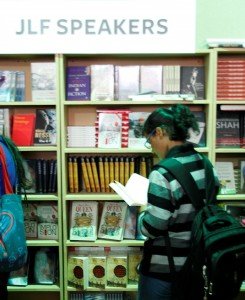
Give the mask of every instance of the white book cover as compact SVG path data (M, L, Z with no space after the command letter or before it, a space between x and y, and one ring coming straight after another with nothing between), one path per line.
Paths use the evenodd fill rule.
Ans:
M98 148L119 148L121 147L121 143L122 135L121 137L122 125L122 114L116 113L99 113L99 117L98 136Z
M161 65L143 65L141 66L140 67L140 93L154 93L161 94L162 92L162 75L163 69Z
M56 74L55 63L53 62L32 62L31 65L31 72L32 94L32 101L38 101L42 100L47 101L55 101L56 99Z
M16 85L16 72L14 71L6 70L2 70L4 71L0 71L0 102L11 102L15 101Z
M223 162L216 162L215 165L220 184L220 194L236 194L236 190L234 173L234 169L233 162L221 161Z
M58 208L56 204L54 205L50 204L46 203L48 204L38 204L37 208L38 226L38 238L41 239L45 239L49 240L52 239L57 240L58 238Z
M150 114L150 112L131 112L129 113L129 117L128 146L130 148L144 148L144 144L146 140L145 136L143 134L143 127L146 120Z
M115 181L110 183L109 185L126 203L130 206L139 206L146 205L148 201L147 198L148 189L149 185L149 181L147 178L136 173L133 173L130 177L125 186L120 183L121 182Z
M242 193L245 193L245 161L241 161L240 168L240 189Z
M98 209L98 202L94 201L72 201L70 209L70 240L76 240L95 241L97 238L97 231Z

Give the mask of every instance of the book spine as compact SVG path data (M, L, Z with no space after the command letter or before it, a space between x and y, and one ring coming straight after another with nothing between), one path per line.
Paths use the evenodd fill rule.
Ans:
M70 193L74 193L74 180L73 175L74 177L73 166L73 159L72 157L68 157L68 183L69 191Z
M129 174L130 172L129 176L131 176L135 171L135 162L134 157L132 157L130 158L129 167Z
M91 192L90 181L89 182L89 177L85 161L84 157L81 157L81 162L82 174L85 186L86 192Z
M125 174L124 167L124 158L122 157L120 157L119 166L119 180L122 185L124 185L125 181L124 180L124 172Z
M38 193L43 193L43 186L42 171L42 161L41 159L37 159L37 189Z
M120 170L119 169L119 158L117 157L115 157L114 162L114 180L118 181L120 180L119 177Z
M125 184L126 184L129 178L129 157L126 157L125 160L124 176L124 180Z
M97 167L95 160L95 158L93 157L91 157L91 164L92 168L93 176L94 179L96 192L100 192L101 191L100 186L99 177Z
M103 158L101 157L99 157L99 175L101 188L101 192L103 192L104 194L105 190L105 178L104 167Z
M95 184L93 175L92 168L90 162L90 160L87 156L85 159L87 170L89 180L91 189L91 192L96 192Z
M78 193L79 191L78 173L78 166L77 157L73 157L73 173L74 189L74 193Z
M110 192L110 186L109 188L110 179L109 166L108 157L105 157L104 160L104 164L105 180L105 192L108 192L106 193Z
M113 182L114 180L115 171L114 170L114 161L113 157L110 157L109 160L109 172L110 182ZM112 192L112 189L109 190Z

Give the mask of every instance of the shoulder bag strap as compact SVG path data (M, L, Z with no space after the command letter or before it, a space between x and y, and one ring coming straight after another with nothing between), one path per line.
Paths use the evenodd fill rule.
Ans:
M5 194L11 194L13 193L13 189L9 179L8 171L7 170L6 159L4 151L2 147L0 145L0 162L2 169L2 174L4 189Z

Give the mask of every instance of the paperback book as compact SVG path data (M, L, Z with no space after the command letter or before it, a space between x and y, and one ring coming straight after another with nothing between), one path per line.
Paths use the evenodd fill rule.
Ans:
M150 114L149 112L129 112L129 123L128 142L128 147L131 148L144 148L144 144L146 140L146 139L143 134L143 127L144 123Z
M40 239L53 240L58 240L58 212L57 205L55 204L48 203L46 204L39 204L37 207L38 227L38 238Z
M234 171L234 167L233 162L221 161L223 162L217 162L216 161L215 166L220 184L220 189L219 193L222 195L231 194L236 194L236 189Z
M12 139L17 146L33 146L36 115L32 113L28 113L26 114L15 114L13 115L12 124Z
M68 283L69 285L78 289L83 289L87 288L88 284L88 267L89 269L88 262L88 257L75 255L70 254L68 258L68 268L67 273L68 271L67 277Z
M112 189L130 206L139 206L146 205L148 201L147 198L147 194L149 185L149 181L147 178L136 173L133 173L130 177L125 186L120 183L120 182L116 181L112 182L109 184Z

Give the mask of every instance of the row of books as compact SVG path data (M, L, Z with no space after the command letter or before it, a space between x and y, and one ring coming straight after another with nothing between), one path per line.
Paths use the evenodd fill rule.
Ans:
M17 146L47 145L56 145L57 141L56 120L56 109L52 108L46 108L44 109L38 109L33 113L17 113L13 114L11 118L9 118L11 137Z
M99 249L90 249L89 252L84 252L80 251L70 252L68 258L68 285L81 289L94 288L104 289L107 287L116 287L125 288L129 284L138 284L138 278L137 267L142 258L142 254L137 246L134 250L125 247L124 249L116 246L113 250L105 251L99 247ZM82 272L83 277L79 276ZM79 268L81 272L77 272Z
M131 65L93 64L89 66L66 66L66 96L67 100L92 100L99 101L104 100L108 101L117 100L128 100L133 96L148 94L152 94L161 95L163 100L165 95L176 95L183 94L192 99L204 99L205 93L204 66L190 66L170 65L166 66L158 65Z
M48 202L42 203L34 203L24 202L23 205L24 220L26 236L27 239L35 239L54 240L58 240L59 236L58 229L58 210L57 203Z
M233 148L245 148L245 120L244 111L228 111L219 110L217 111L216 128L216 147Z
M30 75L31 83L32 101L38 101L42 100L47 101L56 101L56 77L55 62L31 62L31 73ZM8 70L0 70L0 102L25 101L26 75L24 71L16 70L18 71Z
M245 88L244 84L245 74L245 61L244 57L239 56L233 57L235 56L223 56L218 58L217 79L217 99L230 100L234 99L235 100L245 100Z
M70 155L67 160L68 170L68 189L70 193L85 192L97 192L108 193L112 192L108 184L114 180L119 181L123 184L126 183L132 173L137 173L145 177L148 176L153 164L153 156L138 156L134 155L126 156L78 156Z
M123 292L70 292L69 296L69 300L131 300L131 298L129 295L125 295L125 293Z
M26 286L29 284L52 285L58 282L58 255L56 249L51 247L50 248L46 247L32 247L28 249L28 258L26 263L21 269L14 271L10 272L8 281L8 285L13 286Z
M94 241L98 239L116 240L131 239L143 240L146 238L141 235L140 228L138 228L137 223L139 216L138 208L135 206L128 206L124 201L108 201L104 202L92 201L71 201L69 209L69 214L70 218L69 223L69 236L71 241Z
M26 170L27 175L32 184L30 188L24 191L28 194L41 193L56 193L57 191L57 160L55 159L36 159L32 158L34 159L26 159L24 162L24 166Z

